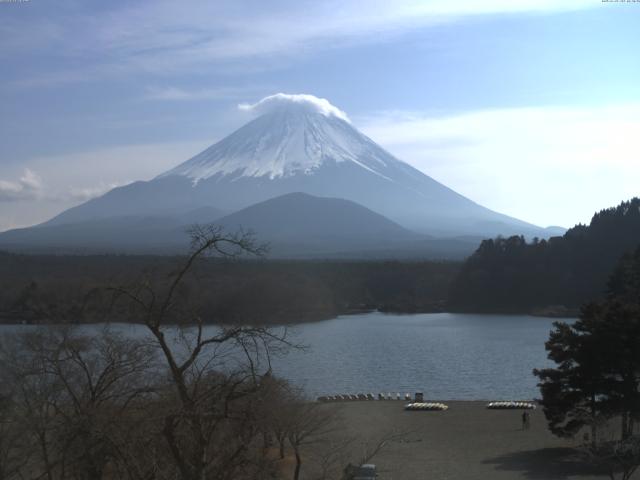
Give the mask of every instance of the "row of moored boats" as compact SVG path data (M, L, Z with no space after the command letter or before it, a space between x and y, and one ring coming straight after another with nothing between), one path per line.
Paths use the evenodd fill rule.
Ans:
M383 393L379 393L376 397L373 393L365 394L359 393L361 394L345 394L321 396L316 399L320 402L330 402L353 401L359 401L388 400L398 400L411 401L411 394L406 394L403 398L400 393L394 395L390 393L387 394Z
M405 406L405 410L418 410L443 411L449 409L446 404L438 402L425 402L416 396L416 401L412 400L411 394L405 394L404 398L399 393L395 395L381 393L376 396L373 394L361 394L345 394L322 396L318 397L318 402L342 402L347 401L402 400L409 402ZM486 409L535 409L536 407L534 403L526 401L494 401L486 405Z
M442 403L434 402L413 402L405 405L405 410L414 411L418 410L421 411L443 411L449 408L446 404Z
M535 409L536 405L530 402L520 401L498 401L496 402L490 402L487 406L488 409Z

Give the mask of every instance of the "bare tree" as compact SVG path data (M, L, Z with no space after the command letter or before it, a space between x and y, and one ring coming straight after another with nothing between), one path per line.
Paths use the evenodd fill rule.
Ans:
M130 427L130 419L123 421L130 405L151 390L146 385L149 376L147 372L151 351L143 343L125 339L106 331L92 338L75 333L72 328L40 328L5 340L0 351L2 359L2 379L11 387L11 396L14 407L12 419L19 428L25 443L22 447L22 454L30 458L28 469L30 478L44 477L50 480L57 478L100 479L117 463L117 450L114 446L112 434L115 430Z
M166 286L160 286L147 279L133 286L113 288L116 298L128 300L135 318L142 320L158 346L166 363L175 398L164 413L162 421L162 434L180 477L186 480L238 478L255 474L248 473L257 462L251 445L260 434L254 415L256 393L265 370L270 372L270 355L287 344L285 331L278 334L268 328L249 326L205 327L205 323L187 292L187 279L191 276L198 261L210 253L231 259L245 253L261 255L266 247L256 244L251 233L226 234L221 228L213 226L192 228L192 252L181 267L170 275ZM180 327L178 336L179 344L174 343L176 324Z
M93 480L116 478L131 480L218 480L275 478L275 458L269 454L270 416L286 408L286 383L271 376L271 356L289 348L286 329L273 330L257 326L208 326L199 312L198 298L191 298L190 285L197 280L197 264L209 253L232 259L243 253L261 254L264 248L255 244L250 234L227 235L216 227L195 227L192 232L192 252L178 268L166 277L148 276L127 286L108 289L113 297L111 305L145 326L146 337L138 340L118 335L108 328L96 336L89 336L72 327L46 327L0 341L0 434L0 480L26 478Z
M263 449L267 451L275 442L277 445L279 460L285 459L285 451L287 440L288 428L290 424L286 405L290 404L293 397L293 392L291 386L284 380L274 376L269 370L260 380L260 387L255 410L258 427L262 436Z
M293 477L294 480L299 480L302 466L302 451L303 447L311 445L317 445L328 441L328 436L336 431L336 410L324 405L314 402L310 402L298 397L292 402L285 406L285 413L288 419L288 424L286 428L288 441L292 448L295 458L295 467Z
M342 477L345 471L345 465L350 465L350 461L352 457L352 452L354 445L358 443L358 437L347 437L334 440L330 440L326 442L321 446L313 450L312 460L316 468L316 472L314 476L314 480L330 480Z
M605 470L608 474L611 480L616 480L617 476L620 475L620 480L629 480L640 466L640 436L636 435L632 435L623 440L618 440L600 441L585 447L584 452L589 462L594 465Z
M11 397L7 392L0 392L0 480L18 478L29 461L28 449L24 449L24 439L20 428L16 421L15 410L15 406Z

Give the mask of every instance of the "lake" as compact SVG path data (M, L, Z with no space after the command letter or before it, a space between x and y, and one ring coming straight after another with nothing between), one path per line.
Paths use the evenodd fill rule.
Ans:
M484 400L493 399L530 399L540 395L531 369L550 365L544 346L555 319L519 315L437 314L394 315L374 312L360 315L342 316L332 320L303 325L295 328L296 337L311 346L308 352L295 352L275 362L275 370L304 387L311 395L366 392L423 392L426 397L434 399Z
M549 365L544 347L554 319L519 315L439 314L386 314L374 312L364 314L341 316L331 320L302 324L289 328L292 339L309 347L304 351L293 351L284 357L273 359L274 372L294 382L312 396L347 393L377 393L381 392L410 393L422 390L429 399L485 400L512 399L531 399L540 396L531 370ZM144 335L144 326L119 324L118 329L135 336ZM0 332L7 332L29 327L2 325ZM90 330L100 326L85 326Z

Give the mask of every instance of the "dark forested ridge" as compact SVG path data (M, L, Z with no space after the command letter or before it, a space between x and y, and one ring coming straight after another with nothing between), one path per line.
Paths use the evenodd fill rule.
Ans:
M606 290L607 279L621 257L634 250L640 243L640 198L635 198L619 205L596 213L588 226L578 225L567 231L565 236L528 242L522 237L499 238L483 241L477 251L466 261L452 285L450 295L450 308L461 311L508 312L523 312L557 314L573 314L585 302L601 298Z
M422 312L441 311L444 307L449 286L461 264L450 262L416 262L280 261L247 260L243 261L224 261L211 258L200 263L185 288L206 321L215 323L250 322L266 324L296 322L329 318L339 314L375 309L397 312ZM160 283L183 261L184 257L148 256L78 256L22 255L0 253L0 322L50 322L103 321L110 294L104 287L130 284L147 278ZM125 312L115 312L111 320L129 321Z
M640 245L640 199L636 198L615 207L596 213L589 226L577 225L561 237L528 242L521 236L483 241L475 253L464 263L428 261L328 261L222 260L211 258L203 260L185 286L185 295L190 295L205 321L216 323L286 323L330 318L336 315L376 309L391 312L421 312L448 311L562 314L575 315L583 303L601 298L605 292L607 279L621 257ZM161 283L185 257L113 255L91 256L21 255L0 252L0 322L71 322L115 320L130 321L126 312L111 312L111 318L105 318L106 304L111 299L105 287L130 284L145 279Z

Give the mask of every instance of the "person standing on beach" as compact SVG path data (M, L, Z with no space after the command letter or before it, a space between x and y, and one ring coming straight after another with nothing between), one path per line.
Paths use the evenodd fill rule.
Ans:
M530 420L529 413L526 411L525 410L522 414L522 430L526 430L529 429L530 424Z

